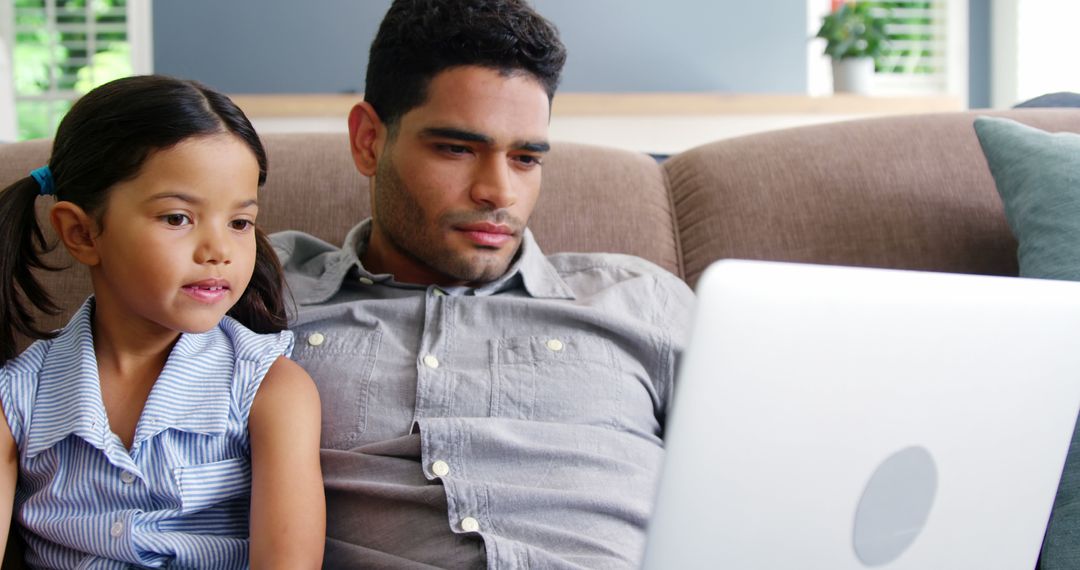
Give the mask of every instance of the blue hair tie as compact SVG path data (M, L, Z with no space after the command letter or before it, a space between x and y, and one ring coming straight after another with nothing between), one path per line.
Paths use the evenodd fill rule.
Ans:
M50 169L47 165L31 171L30 176L36 180L40 188L39 195L54 195L56 191L53 177Z

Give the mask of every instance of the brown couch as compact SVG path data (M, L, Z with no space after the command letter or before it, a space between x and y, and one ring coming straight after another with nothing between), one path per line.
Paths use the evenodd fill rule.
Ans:
M544 188L531 225L542 248L547 251L611 251L640 255L685 278L692 286L709 263L720 258L748 258L975 273L1016 275L1015 243L1004 220L1002 208L971 124L977 111L861 120L784 130L716 142L683 152L660 164L646 155L607 148L557 142L544 165ZM368 211L368 183L354 170L344 134L266 134L270 167L268 181L262 194L259 220L268 230L299 229L336 244ZM50 146L43 140L0 146L0 185L5 186L46 161ZM1031 109L995 112L1044 129L1080 132L1080 109ZM85 270L74 266L44 279L67 311L75 310L89 291ZM67 314L44 321L57 327L67 320ZM42 198L38 214L44 214L51 201ZM66 252L54 257L66 262Z
M640 255L685 278L692 286L710 262L722 258L744 258L1011 275L1016 275L1015 245L971 124L977 111L854 121L778 131L716 142L674 156L660 165L644 154L558 142L544 165L544 190L530 226L545 251L611 251ZM350 227L368 214L368 184L353 168L344 134L265 135L271 170L261 198L259 221L270 231L295 228L339 244ZM68 262L62 250L51 258L69 265L64 271L46 275L44 280L67 313L42 321L60 327L90 291L85 270ZM46 162L50 145L45 141L0 145L0 188ZM1034 109L996 112L1046 130L1080 132L1080 109ZM43 221L51 200L39 200L39 216Z

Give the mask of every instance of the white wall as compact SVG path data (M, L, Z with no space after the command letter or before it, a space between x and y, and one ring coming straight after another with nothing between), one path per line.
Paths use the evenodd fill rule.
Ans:
M996 108L1004 108L1039 95L1061 91L1080 92L1080 68L1075 61L1080 51L1080 36L1077 32L1077 24L1080 20L1080 2L1073 0L992 0L991 9L992 51L992 80L991 103Z

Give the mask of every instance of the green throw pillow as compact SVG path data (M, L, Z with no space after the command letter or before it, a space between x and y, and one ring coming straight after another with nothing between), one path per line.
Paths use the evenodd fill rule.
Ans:
M1061 279L1080 281L1080 135L1072 133L1050 133L1004 118L979 117L975 121L975 129L1004 203L1007 220L1019 244L1018 255L1021 277Z
M1020 276L1080 281L1080 135L1071 133L1049 133L1003 118L978 117L975 121L975 129L1005 208L1006 218L1018 243ZM1043 546L1041 570L1074 570L1080 568L1080 425L1074 432Z

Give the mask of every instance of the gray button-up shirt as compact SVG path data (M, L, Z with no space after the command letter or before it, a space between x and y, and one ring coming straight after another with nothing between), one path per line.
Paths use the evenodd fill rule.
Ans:
M323 403L322 448L328 503L327 566L382 567L423 564L456 567L477 563L492 568L624 568L638 565L662 456L663 419L672 391L676 360L684 343L693 296L684 282L645 260L617 254L561 254L545 257L527 230L516 260L502 278L478 288L425 286L396 282L392 275L368 273L359 262L371 232L368 220L352 230L341 249L296 231L272 236L299 309L291 325L298 338L293 358L315 378Z

